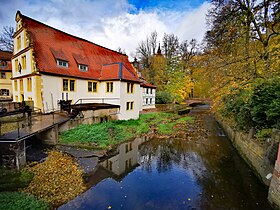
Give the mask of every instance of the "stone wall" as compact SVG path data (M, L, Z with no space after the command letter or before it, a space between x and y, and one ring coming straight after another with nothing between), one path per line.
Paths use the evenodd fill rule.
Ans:
M280 148L279 144L280 140L280 131L276 129L273 130L271 139L267 139L265 143L261 143L257 140L252 138L252 132L249 132L248 134L241 132L235 130L220 118L216 117L217 120L222 127L229 138L232 142L234 146L256 175L266 186L269 186L269 194L268 198L270 202L275 209L280 209L280 157L277 158L277 155L280 156ZM279 153L277 152L279 147ZM278 161L275 160L278 159Z
M279 149L278 156L277 160L275 164L275 168L273 174L273 175L269 189L269 193L268 198L269 201L275 209L280 209L280 146L279 144Z

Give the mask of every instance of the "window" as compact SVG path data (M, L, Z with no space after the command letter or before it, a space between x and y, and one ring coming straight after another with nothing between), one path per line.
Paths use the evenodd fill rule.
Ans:
M15 71L18 72L19 71L18 64L18 59L15 59Z
M30 92L32 91L32 79L31 78L27 78L27 91Z
M105 167L110 170L112 170L112 161L108 160L106 160L106 166Z
M150 98L150 104L152 104L152 98Z
M146 104L148 104L148 98L146 98Z
M22 61L22 69L26 69L26 56L25 55L21 57Z
M6 75L5 72L1 72L0 78L2 79L6 79Z
M5 67L9 64L5 61L1 61L0 65L1 67Z
M132 167L132 160L130 157L130 159L125 161L125 169L127 170Z
M68 68L68 61L58 60L57 61L57 65L64 68Z
M7 89L0 89L0 95L3 96L9 96L9 90Z
M23 81L24 80L20 79L20 91L23 91Z
M20 50L21 48L21 38L20 34L17 38L17 50Z
M63 91L75 91L75 80L63 79Z
M150 88L150 94L152 94L152 88Z
M133 110L134 106L134 102L126 102L126 110Z
M75 80L70 80L70 91L75 91Z
M106 92L111 93L113 92L113 82L107 82L106 85Z
M88 71L88 66L86 65L79 64L79 69L80 71L84 71L84 72Z
M125 152L128 153L130 151L132 151L132 143L129 143L125 145Z
M67 79L63 79L63 91L68 91L68 80Z
M146 94L149 94L149 88L146 88Z
M18 85L17 80L14 80L14 87L15 91L18 91Z
M127 83L127 93L133 93L134 91L134 84L132 83Z
M88 92L97 92L97 82L88 82Z

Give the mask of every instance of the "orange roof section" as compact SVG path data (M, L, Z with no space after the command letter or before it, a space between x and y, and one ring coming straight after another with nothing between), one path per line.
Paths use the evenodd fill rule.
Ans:
M6 51L4 51L0 50L0 71L12 71L12 65L11 60L12 56L12 52Z
M140 84L141 87L146 87L156 89L156 86L153 85L145 81Z
M23 15L19 11L18 13L23 20L23 25L26 29L28 34L30 35L32 46L35 52L35 60L40 73L50 74L87 79L98 80L127 80L141 83L140 82L137 75L126 55L117 52L98 45L86 40L66 33ZM68 67L59 67L57 64L57 60L68 61ZM79 71L79 64L85 65L88 67L88 71ZM122 73L120 75L120 68Z

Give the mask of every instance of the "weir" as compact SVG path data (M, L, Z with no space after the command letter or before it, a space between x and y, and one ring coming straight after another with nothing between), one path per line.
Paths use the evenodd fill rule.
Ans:
M42 143L46 145L57 145L59 137L59 133L67 130L72 129L82 124L89 124L98 123L104 121L117 119L116 114L120 113L119 112L119 105L101 104L88 104L83 106L79 105L75 107L80 113L73 118L75 119L71 119L71 116L65 112L54 112L50 114L45 115L33 116L31 120L31 118L25 118L25 123L21 123L17 122L17 130L0 135L0 164L6 167L15 169L20 170L26 163L26 157L27 141L33 137L35 137Z

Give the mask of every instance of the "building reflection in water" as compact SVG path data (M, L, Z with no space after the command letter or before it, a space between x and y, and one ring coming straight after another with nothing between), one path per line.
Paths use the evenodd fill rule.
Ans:
M101 181L107 178L112 178L116 180L117 181L121 181L128 173L132 171L137 167L139 166L138 159L139 161L139 153L138 149L141 144L148 140L147 136L141 138L137 138L133 141L124 143L118 146L117 150L115 155L101 162L97 165L95 169L88 177L88 184L89 186L93 186L97 184Z

